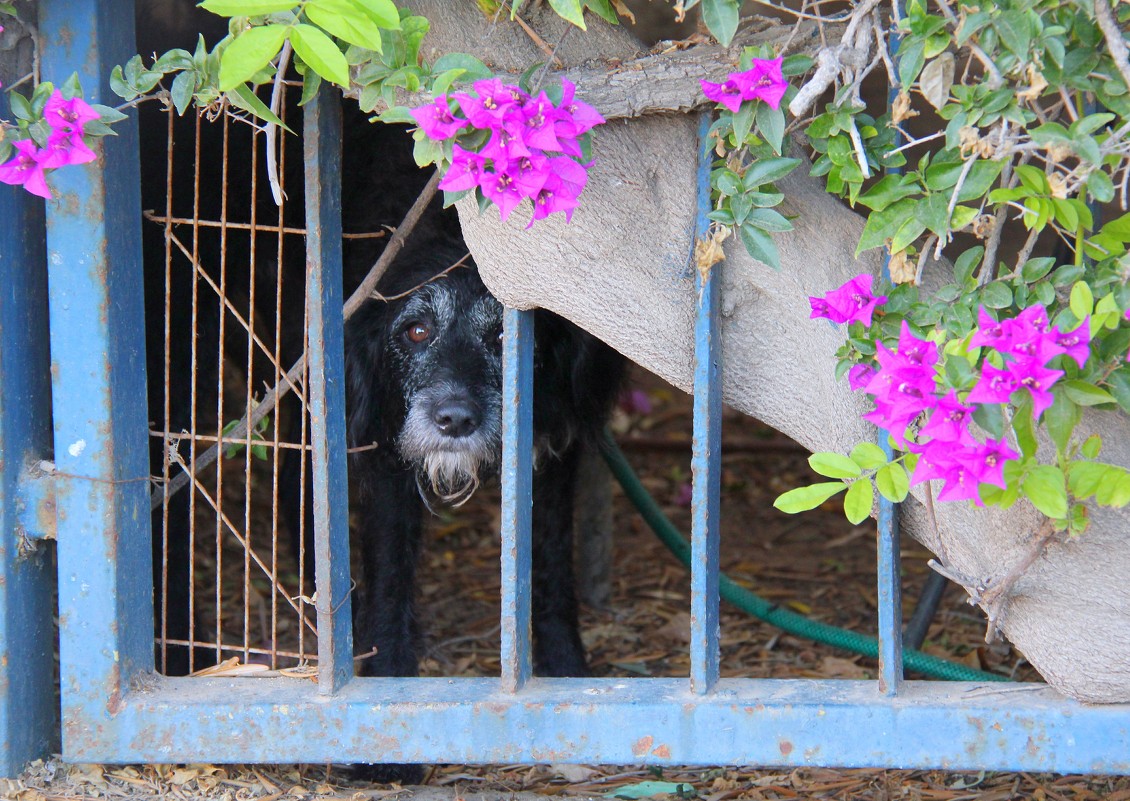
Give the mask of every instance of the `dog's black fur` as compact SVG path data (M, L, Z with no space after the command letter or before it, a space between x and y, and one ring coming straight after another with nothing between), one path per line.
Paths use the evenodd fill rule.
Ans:
M431 280L466 254L453 210L442 210L437 198L379 288L386 297L409 293L393 301L370 300L347 322L346 333L348 437L351 446L377 445L350 457L350 474L359 506L354 540L361 552L361 573L354 596L356 651L377 653L360 665L365 675L411 676L418 670L418 626L414 610L415 572L428 507L460 502L497 473L501 450L501 305L488 293L472 263ZM561 318L540 310L536 315L534 426L535 430L533 631L535 670L542 675L576 676L588 670L578 632L572 565L572 507L578 456L601 429L621 382L625 364L614 351ZM369 124L354 104L343 125L343 224L346 231L372 231L399 223L428 176L414 167L410 140L401 129ZM176 496L169 513L168 635L176 640L189 638L188 603L187 491ZM147 223L147 298L153 418L160 419L164 393L155 377L163 370L164 280L161 269L165 244L159 228ZM215 423L217 364L214 356L198 361L196 408L189 408L190 393L176 385L171 393L171 428L207 428ZM284 280L284 319L300 322L304 254L290 242L276 274ZM346 240L344 282L348 294L384 248L383 240ZM292 532L299 531L300 458L286 459L279 489ZM198 351L214 354L221 344L216 334L221 309L213 298L196 311ZM191 269L180 263L173 270L172 329L188 327ZM250 277L231 272L249 259L249 240L230 236L227 286L250 297ZM218 161L205 155L201 217L217 218L219 198L208 190L220 186ZM301 160L288 160L289 225L301 226ZM142 120L143 148L158 154L164 148L165 124L156 116ZM190 373L188 337L173 340L171 376L175 382ZM288 365L298 357L303 337L299 325L286 325L282 332L283 360ZM219 237L201 236L201 268L208 272L218 264ZM233 143L229 183L240 181L250 156ZM147 182L146 208L164 208L163 180ZM170 649L167 674L187 671L187 649ZM176 162L174 186L190 187L196 166ZM257 264L257 282L272 279L271 265ZM177 122L177 138L189 136L193 122ZM171 38L141 48L161 51L175 43ZM142 29L154 36L162 27L145 18ZM255 294L273 300L273 286L260 286ZM194 668L210 659L198 648ZM160 443L155 441L154 466L160 465ZM260 217L268 219L272 208L264 204ZM219 153L218 141L204 147Z
M417 625L413 610L414 574L427 504L461 502L483 481L495 475L501 455L501 350L502 310L471 267L456 270L396 301L367 303L346 326L349 444L378 446L354 455L350 467L359 489L363 573L356 596L355 646L360 652L378 651L361 666L365 675L409 676L417 674ZM552 313L536 313L534 422L536 459L533 514L533 620L535 672L549 676L580 676L588 672L578 630L572 566L572 505L580 448L592 446L619 388L624 363L611 349ZM460 246L433 242L412 261L400 260L387 294L418 285L463 255Z

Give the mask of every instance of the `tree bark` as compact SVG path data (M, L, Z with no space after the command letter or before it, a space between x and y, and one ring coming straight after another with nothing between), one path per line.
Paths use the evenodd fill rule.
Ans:
M691 389L694 289L689 265L695 205L694 167L699 146L692 117L670 112L611 122L597 130L594 143L595 165L571 224L556 214L527 230L529 207L521 207L503 224L493 208L480 215L473 200L458 204L466 240L488 286L505 303L520 308L545 307L571 319L677 387ZM727 241L722 272L723 385L726 402L780 430L812 450L847 452L857 442L876 439L875 429L860 419L864 402L833 377L834 353L844 340L841 328L809 319L808 296L821 294L862 272L879 272L878 250L853 258L864 220L826 193L819 180L800 175L782 182L785 215L796 216L793 232L777 236L783 268L776 272L749 257L739 243ZM1076 541L1052 543L1010 590L999 622L1003 632L1053 686L1080 700L1104 702L1130 700L1130 514L1098 509L1091 530ZM976 509L966 504L936 503L936 527L923 504L923 484L902 507L902 524L952 571L977 584L1003 574L1029 553L1028 539L1040 528L1040 515L1024 501L1007 511ZM431 47L476 53L499 71L516 72L545 57L518 26L503 19L491 24L468 4L413 3L432 20ZM624 33L589 19L589 34L572 33L556 51L568 71L595 62L601 66L638 57L638 49ZM1083 422L1104 436L1104 460L1130 467L1130 428L1124 415L1090 413ZM691 108L698 101L685 99L684 71L666 88L656 86L640 99L595 100L616 109ZM527 21L547 43L560 41L563 22L536 15ZM645 84L665 82L669 67L649 66L631 77ZM734 63L717 48L707 60L688 59L713 75L713 57L724 74ZM611 89L629 80L614 70L603 84ZM779 28L782 42L791 29Z

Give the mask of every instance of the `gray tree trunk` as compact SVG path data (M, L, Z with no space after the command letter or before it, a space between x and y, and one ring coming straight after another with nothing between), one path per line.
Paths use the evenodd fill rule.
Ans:
M595 132L595 165L571 225L556 214L527 230L529 207L521 207L503 224L493 208L481 215L472 201L459 204L465 236L486 283L503 302L519 308L546 307L576 322L648 369L684 390L691 389L694 289L688 265L693 230L697 144L694 117L683 113L656 114L610 122ZM878 273L877 251L852 258L864 221L824 192L820 181L799 175L783 182L786 215L797 215L794 232L777 236L783 267L778 273L749 257L738 243L727 241L723 265L722 328L725 402L778 429L812 450L847 452L856 442L876 439L875 429L860 419L865 403L833 378L834 352L843 342L843 331L823 321L809 320L808 296L822 294L861 272ZM999 622L1001 630L1054 687L1077 699L1100 702L1130 701L1130 517L1125 512L1094 509L1092 529L1076 541L1054 541L1013 586ZM970 578L971 591L1023 560L1041 520L1026 501L1005 512L951 503L935 503L936 521L927 514L921 484L902 508L902 525L953 572ZM492 24L468 3L413 2L433 23L427 45L437 52L459 50L478 54L498 72L517 72L546 57L520 28L505 17ZM572 76L613 75L590 85L616 88L618 75L630 84L638 72L662 73L624 33L589 19L589 33L571 32L556 53ZM1130 467L1130 427L1122 414L1090 414L1083 421L1104 437L1104 460ZM738 54L715 47L670 69L679 81L700 70L721 75L732 68ZM537 12L528 21L550 45L560 41L565 23ZM605 101L581 94L599 108L631 109L632 105L609 95ZM687 110L691 94L667 106Z

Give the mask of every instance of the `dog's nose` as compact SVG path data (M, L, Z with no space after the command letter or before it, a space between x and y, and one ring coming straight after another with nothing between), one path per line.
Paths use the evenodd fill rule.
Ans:
M447 436L455 438L467 436L474 432L479 426L481 422L481 414L479 408L472 401L462 398L448 398L436 404L432 413L432 419L441 432Z

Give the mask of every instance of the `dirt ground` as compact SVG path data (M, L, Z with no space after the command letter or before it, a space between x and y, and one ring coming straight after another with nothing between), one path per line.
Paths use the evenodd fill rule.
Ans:
M101 798L250 800L403 798L421 801L487 801L555 795L637 798L652 794L707 801L789 799L926 799L934 801L1026 799L1130 801L1130 778L929 771L801 769L759 770L731 766L649 769L636 767L556 765L433 766L419 789L352 782L343 766L69 766L55 759L31 765L18 781L0 780L0 797L31 801ZM723 466L723 568L732 579L773 601L818 620L859 631L874 632L876 619L874 525L851 526L834 501L803 516L785 516L771 507L776 494L812 479L801 449L746 417L726 413ZM686 676L688 671L689 577L616 490L612 598L605 608L584 608L581 624L595 676ZM421 572L421 616L427 627L424 673L453 676L498 674L498 489L486 488L475 501L444 515L432 526ZM690 399L641 373L612 424L618 441L643 481L681 530L689 531ZM724 676L771 677L874 678L874 661L791 637L723 603L721 669ZM985 645L983 617L951 586L930 629L924 651L1025 680L1040 680L1021 655L1005 644ZM927 576L927 552L909 539L903 547L903 590L908 616Z

